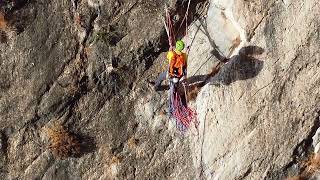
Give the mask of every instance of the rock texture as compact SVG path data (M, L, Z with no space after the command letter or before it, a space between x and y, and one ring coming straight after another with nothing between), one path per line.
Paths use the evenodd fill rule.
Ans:
M233 26L233 31L224 31L224 36L208 31L206 44L214 42L226 56L232 54L228 63L223 66L219 73L210 80L209 84L203 88L196 101L200 124L200 146L197 137L194 141L193 151L197 152L195 157L196 167L201 170L198 175L199 178L212 179L284 179L289 176L298 175L300 162L312 149L312 137L319 126L319 62L319 20L317 20L319 5L316 1L290 2L278 1L258 2L240 1L216 1L211 4L206 21L213 22L209 19L224 23L212 25L208 24L207 29L222 29L227 26ZM241 41L235 52L229 52L237 37L241 37ZM210 52L213 48L207 48L204 52ZM210 16L210 12L215 12L215 15ZM199 67L195 62L195 67Z
M303 171L301 163L312 151L319 152L319 133L320 93L319 20L320 4L315 0L289 1L191 0L188 35L183 37L189 46L189 83L202 82L196 101L190 101L190 105L197 109L199 125L184 133L178 132L173 121L166 116L167 106L167 92L155 92L147 82L157 77L168 46L162 20L165 4L176 14L175 21L178 26L181 21L188 2L184 0L163 0L159 1L141 0L112 0L106 1L94 0L48 1L44 2L20 0L13 3L6 1L0 3L5 22L0 22L1 39L0 50L0 179L281 179L298 174ZM81 141L81 154L62 159L54 156L48 147L49 141L46 129L52 127L59 122ZM218 64L220 68L212 69ZM227 63L220 62L228 59Z

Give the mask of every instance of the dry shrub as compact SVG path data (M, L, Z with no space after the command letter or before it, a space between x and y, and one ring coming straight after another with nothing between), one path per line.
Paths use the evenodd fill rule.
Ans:
M285 180L305 180L299 176L292 176L294 177L290 177Z
M163 117L166 116L166 111L165 110L161 110L159 113L159 115Z
M304 169L300 175L298 176L290 177L286 179L288 180L305 180L310 179L315 172L320 170L320 155L315 153L312 153L307 160L302 163L302 165Z
M46 129L47 135L49 138L50 144L48 147L53 153L56 156L60 158L64 158L72 156L75 156L80 154L80 144L78 140L75 136L71 134L67 131L65 129L61 124L54 124L52 128L48 128Z
M320 170L320 155L318 154L313 153L309 158L308 160L303 163L306 168L305 169L305 173L308 174L313 174L315 172Z
M136 148L139 141L133 137L129 138L131 139L128 139L127 143L129 148L132 149Z
M120 163L122 159L118 156L114 156L116 155L112 156L111 161L110 159L110 164L119 164Z
M4 14L0 12L0 30L4 31L7 27L8 22L6 20Z
M194 101L195 100L197 96L200 91L201 88L200 88L196 86L191 86L189 90L188 91L187 96L189 101Z

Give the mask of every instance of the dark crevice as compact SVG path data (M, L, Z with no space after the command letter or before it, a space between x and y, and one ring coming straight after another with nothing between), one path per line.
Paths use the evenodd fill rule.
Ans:
M124 143L120 143L120 145L116 147L111 148L111 153L114 155L116 155L122 152L124 147Z
M78 101L79 101L82 96L86 95L88 91L89 91L87 86L88 82L88 78L87 76L83 76L79 81L77 84L78 86L78 90L74 96L67 102L66 106L70 107L72 110L76 105Z
M6 43L8 41L8 37L6 33L4 31L0 30L0 43ZM0 85L1 86L2 86L4 85Z
M244 174L243 174L238 178L236 179L242 180L240 179L245 179L248 175L249 177L249 175L252 171L252 167L249 167Z
M306 138L299 143L294 149L292 155L292 161L290 162L279 171L269 174L268 178L282 177L286 177L290 174L295 172L296 173L300 174L304 172L305 168L303 164L300 163L302 162L308 158L309 154L313 154L313 147L312 145L313 141L312 137L313 137L320 126L320 120L319 115L320 117L320 111L318 111L318 116L314 121L314 123L309 133Z
M174 38L181 39L186 33L185 31L186 27L185 22L183 22L184 17L186 13L188 4L188 0L179 0L176 2L176 6L177 8L173 13L174 15L178 15L180 17L178 21L174 23L174 27L177 32L176 33L176 37ZM195 20L200 18L206 10L206 6L208 6L208 0L192 0L190 3L189 12L187 16L187 26L191 25L191 23ZM173 19L175 18L173 17L172 17Z
M120 59L116 57L115 57L113 58L112 59L112 67L114 68L118 68L118 65L120 61Z
M136 179L137 168L135 167L133 167L133 178Z
M90 136L82 134L77 134L71 133L80 143L80 152L74 156L74 157L78 158L89 153L91 153L95 151L97 147L96 143L94 138Z
M155 146L153 150L152 150L150 158L148 159L150 159L149 163L150 161L149 165L154 162L153 161L153 160L156 154L157 150L157 149Z
M312 138L315 134L317 130L320 126L320 120L319 118L320 112L319 110L317 119L315 119L314 123L309 133L305 139L296 146L293 152L294 161L300 160L303 158L307 158L307 155L311 153L313 151L313 147L312 144L313 140Z
M286 86L286 84L284 81L283 85L281 85L279 93L278 98L279 103L281 103L282 97L284 95L284 91Z
M0 3L0 11L2 11L6 13L7 14L9 14L15 11L19 10L32 1L30 0L13 0L15 1L11 0L1 0Z
M3 155L7 157L8 151L8 136L4 133L0 132L0 139L1 137L0 142L0 152L1 150L0 155L2 151Z
M8 160L9 156L8 152L9 144L8 136L5 132L1 132L0 130L0 178L4 178L9 172L8 166L7 166L9 159Z

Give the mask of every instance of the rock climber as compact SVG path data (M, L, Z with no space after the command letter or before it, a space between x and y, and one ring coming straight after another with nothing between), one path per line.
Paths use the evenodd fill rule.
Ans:
M154 83L154 88L157 92L158 91L161 85L162 81L163 81L169 77L170 81L173 78L178 78L180 81L186 79L187 75L187 54L183 52L182 52L185 46L184 42L181 40L179 40L176 42L175 49L173 50L168 51L167 56L168 63L169 65L168 70L165 71L160 74L158 78Z

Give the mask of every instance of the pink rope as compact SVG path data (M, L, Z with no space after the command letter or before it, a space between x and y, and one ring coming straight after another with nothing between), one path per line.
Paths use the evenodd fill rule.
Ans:
M167 20L166 24L168 29L168 39L170 47L170 49L173 49L173 42L175 42L174 31L174 30L170 14L167 9L166 11L166 22Z
M175 42L174 31L174 30L173 26L172 21L169 13L168 15L168 21L169 27L170 37L169 37L171 42L171 46L169 47L173 47L173 42Z
M189 128L191 124L192 121L194 120L197 128L197 113L190 108L182 104L180 96L175 91L173 104L174 110L173 115L178 123L181 123L185 128Z
M167 11L166 12L166 23L168 30L168 39L170 47L171 49L172 45L171 34L171 30L169 22L170 21L169 18L170 18Z
M166 9L166 22L165 26L167 27L168 39L170 47L171 50L173 47L173 42L175 42L175 38L176 34L174 30L174 28L170 14L167 8ZM180 30L184 22L185 22L185 28L186 28L184 33L185 37L188 33L188 17L189 11L191 0L189 0L188 3L187 9L183 19L179 27L177 33Z

